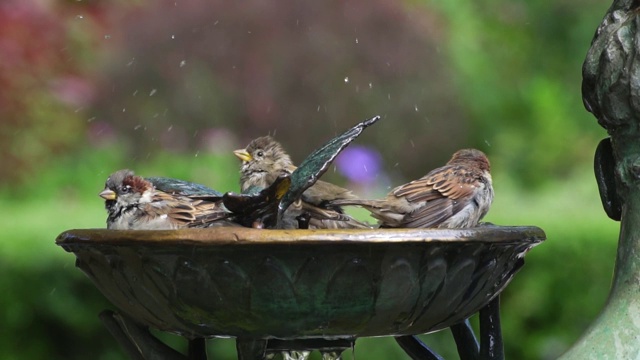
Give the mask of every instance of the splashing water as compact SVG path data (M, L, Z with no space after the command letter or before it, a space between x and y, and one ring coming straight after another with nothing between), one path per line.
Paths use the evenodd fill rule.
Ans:
M305 360L309 359L310 351L288 351L286 352L282 352L283 358L283 360Z
M322 352L322 360L341 360L341 355L339 352L335 351L330 351L328 352Z

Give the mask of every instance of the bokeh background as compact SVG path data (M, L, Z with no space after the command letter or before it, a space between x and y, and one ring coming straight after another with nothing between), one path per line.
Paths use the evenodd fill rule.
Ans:
M238 190L238 162L230 152L257 136L274 134L298 162L326 140L364 119L380 113L384 120L367 130L341 158L326 179L354 189L361 196L381 196L391 187L424 175L429 170L446 162L452 152L461 147L477 147L490 155L497 199L485 220L502 225L540 225L549 239L528 254L525 266L502 295L502 319L507 359L554 359L571 345L597 315L606 300L615 257L618 224L608 219L601 208L592 170L594 147L606 134L581 104L581 64L608 2L590 0L524 1L421 0L279 1L248 0L237 2L195 0L185 1L4 0L0 7L0 226L0 359L124 359L124 355L96 317L100 310L112 307L74 265L74 256L53 244L56 235L70 228L104 228L106 215L98 194L111 171L127 167L144 176L170 176L201 182L223 191ZM361 359L408 359L390 339L358 339L354 353ZM450 360L458 358L449 331L421 337ZM233 339L209 340L210 359L235 359ZM172 335L158 335L181 350L186 343Z

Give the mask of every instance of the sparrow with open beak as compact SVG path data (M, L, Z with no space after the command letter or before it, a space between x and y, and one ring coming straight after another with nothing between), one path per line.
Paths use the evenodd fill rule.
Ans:
M234 150L234 154L242 161L240 185L243 192L253 187L266 188L279 176L285 174L292 174L297 168L293 163L290 157L279 143L269 135L252 140L245 149ZM328 205L335 200L358 199L351 191L325 181L317 180L315 184L308 188L297 202L291 205L291 211L310 215L309 228L369 228L369 225L358 221L343 213L342 209L336 205Z
M158 190L150 181L135 175L133 171L125 169L111 174L107 180L103 191L98 194L105 199L105 207L108 213L107 224L107 229L130 230L148 230L175 229L191 227L240 226L226 219L231 215L222 205L221 201L211 201L191 198L185 195L171 194Z
M395 188L389 192L385 198L378 200L337 200L330 203L334 205L359 205L370 211L373 217L379 220L380 227L393 228L466 228L476 226L487 213L494 198L489 160L483 152L475 149L463 149L456 152L445 166L433 170L421 178Z

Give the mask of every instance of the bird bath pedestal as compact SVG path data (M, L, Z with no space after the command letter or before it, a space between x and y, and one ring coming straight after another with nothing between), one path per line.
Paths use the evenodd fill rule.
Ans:
M595 169L603 205L609 217L621 222L621 228L613 282L607 303L600 315L578 342L561 359L640 359L640 63L636 60L640 59L640 2L629 0L615 0L597 30L583 66L583 79L582 92L585 106L608 132L610 137L601 142L596 153Z
M394 336L413 359L439 359L414 336L451 327L463 359L502 359L503 355L499 323L498 296L524 263L524 255L544 239L544 231L535 227L505 227L486 225L477 228L454 230L417 229L342 230L262 230L246 228L224 228L157 231L73 230L62 233L56 243L77 256L77 266L85 272L103 294L119 309L119 313L105 312L100 317L129 355L136 359L205 359L203 338L236 337L239 359L263 359L271 352L318 349L336 358L359 337ZM148 327L179 334L190 340L189 355L185 356L169 349L148 333ZM481 331L479 347L466 319L480 310Z

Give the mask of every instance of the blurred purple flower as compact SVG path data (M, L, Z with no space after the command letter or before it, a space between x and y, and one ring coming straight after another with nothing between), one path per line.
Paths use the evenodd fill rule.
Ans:
M339 172L351 181L355 183L370 183L376 180L380 174L381 170L382 160L381 155L375 150L366 146L358 145L352 145L341 152L336 161L336 165Z

